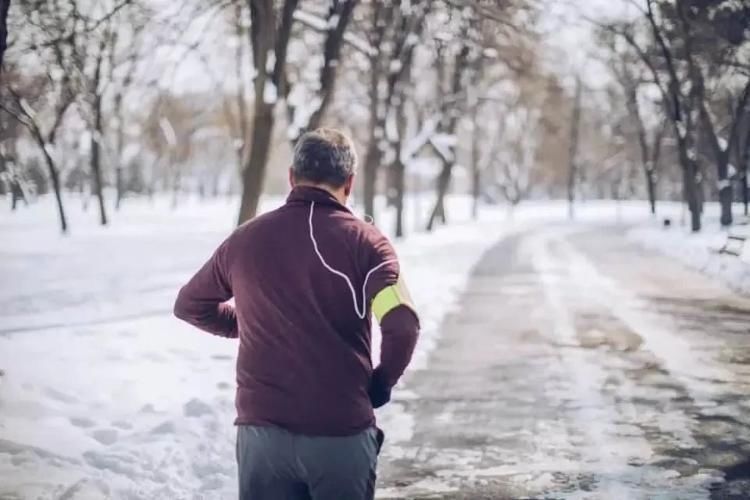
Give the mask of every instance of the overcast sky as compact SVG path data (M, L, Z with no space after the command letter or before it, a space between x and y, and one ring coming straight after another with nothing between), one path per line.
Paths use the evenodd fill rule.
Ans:
M594 88L602 87L608 80L604 67L596 58L597 49L593 37L593 26L587 19L602 21L613 18L632 17L637 12L629 0L540 0L543 5L539 28L544 35L545 42L543 56L546 66L560 75L565 85L572 87L576 74L580 74L587 86ZM187 60L182 62L170 85L180 92L207 90L215 87L217 74L210 78L204 63L194 54L187 54ZM222 39L229 38L225 32L205 31L205 19L195 19L189 31L199 37L209 38L210 45L202 49L209 53L213 51L211 65L214 72L227 65L230 71L232 66L229 39L221 43ZM159 5L163 11L174 11L174 6L163 0L152 0L155 5ZM181 59L186 56L184 51L169 49L165 62L175 56ZM231 91L233 84L230 78L223 82ZM222 49L217 51L217 46L225 45ZM185 40L189 44L195 40Z
M540 29L544 33L546 44L544 56L545 63L562 77L567 85L572 85L576 74L580 74L586 84L592 87L601 87L607 80L603 66L596 59L597 48L593 36L593 25L588 19L603 21L615 18L630 18L637 12L628 0L542 0L544 8L540 21Z

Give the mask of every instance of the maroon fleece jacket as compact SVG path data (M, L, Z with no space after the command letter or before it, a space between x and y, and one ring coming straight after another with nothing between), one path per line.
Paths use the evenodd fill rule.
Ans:
M237 363L236 425L276 426L298 434L332 436L353 435L375 424L368 392L372 375L370 303L380 290L397 282L399 274L398 262L392 262L375 271L368 279L362 306L362 291L367 272L384 262L397 259L392 245L375 227L357 218L326 191L309 187L298 187L293 190L284 206L242 225L223 242L208 261L180 291L175 304L175 316L214 335L240 339ZM384 317L381 324L382 342L379 372L388 387L395 385L410 361L419 331L418 317L410 307L399 306ZM309 220L312 201L314 202L313 229L320 253L329 265L349 278L357 295L358 309L367 308L364 320L356 312L352 293L345 279L326 269L315 251L310 234ZM227 304L232 297L236 305Z

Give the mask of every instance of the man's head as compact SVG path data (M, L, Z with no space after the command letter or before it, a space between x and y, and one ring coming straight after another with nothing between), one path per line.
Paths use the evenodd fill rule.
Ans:
M341 202L345 204L351 192L357 165L357 157L353 142L345 134L333 129L322 128L304 134L298 141L294 149L293 165L290 169L290 182L292 186L305 185L322 188L332 193Z

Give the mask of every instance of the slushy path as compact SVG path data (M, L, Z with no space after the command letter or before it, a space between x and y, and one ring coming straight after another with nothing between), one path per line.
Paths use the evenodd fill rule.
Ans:
M414 420L414 434L406 440L390 440L380 463L379 498L498 499L502 498L691 499L750 499L750 301L662 256L646 252L621 236L622 230L576 227L545 228L505 239L487 252L477 265L457 312L446 319L440 341L430 357L427 369L413 373L405 380L406 396L399 401Z

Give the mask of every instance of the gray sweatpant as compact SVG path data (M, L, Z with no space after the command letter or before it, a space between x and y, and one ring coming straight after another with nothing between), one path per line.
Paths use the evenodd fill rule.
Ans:
M345 437L313 437L293 434L277 427L260 427L239 425L238 429L237 446L237 456L239 471L239 500L372 500L374 496L378 445L375 429L369 429L357 435Z

